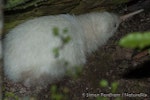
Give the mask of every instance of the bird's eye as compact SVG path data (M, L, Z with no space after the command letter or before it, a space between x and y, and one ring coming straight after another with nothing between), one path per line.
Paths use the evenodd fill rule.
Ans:
M117 24L115 22L114 27L117 27Z

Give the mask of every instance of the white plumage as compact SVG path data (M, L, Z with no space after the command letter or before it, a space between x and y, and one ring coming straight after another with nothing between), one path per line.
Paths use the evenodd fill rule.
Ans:
M91 13L77 16L69 15L61 14L63 15L50 16L46 16L33 19L19 25L13 29L7 34L3 40L3 50L4 68L5 74L7 77L15 82L23 82L26 86L39 85L46 85L53 82L58 79L64 76L68 69L72 71L75 65L82 65L86 63L86 55L94 51L100 46L106 43L106 42L113 34L116 30L120 22L119 17L114 14L106 12L102 12L100 13ZM57 47L62 45L61 40L59 37L53 35L52 29L57 26L61 33L64 28L68 28L68 33L72 40L67 44L60 50L60 54L58 58L54 57L53 49ZM62 59L69 62L69 66L66 67L61 60Z

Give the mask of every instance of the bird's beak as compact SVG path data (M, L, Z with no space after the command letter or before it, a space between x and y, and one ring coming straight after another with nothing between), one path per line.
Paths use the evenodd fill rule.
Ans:
M124 15L120 17L121 21L122 22L131 17L137 14L139 14L139 13L144 11L144 9L139 9L141 10L138 10L134 12Z

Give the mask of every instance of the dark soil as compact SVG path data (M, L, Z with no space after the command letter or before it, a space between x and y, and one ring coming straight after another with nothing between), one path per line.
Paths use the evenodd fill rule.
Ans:
M150 55L146 55L137 59L133 59L135 58L133 57L144 51L141 51L129 49L128 49L118 46L118 42L121 38L122 37L131 32L141 32L150 31L150 13L148 12L144 12L131 18L121 24L118 30L114 36L109 40L105 46L101 47L95 52L91 55L87 57L87 64L85 65L81 74L77 79L67 78L65 78L60 82L55 85L58 87L58 92L64 94L64 96L68 96L69 100L95 100L97 99L93 96L86 97L88 96L85 95L90 94L96 94L107 93L105 94L111 93L111 88L109 87L104 88L100 87L99 82L103 79L107 80L110 84L113 82L118 82L119 84L118 88L116 92L116 93L121 94L126 93L133 94L131 93L138 94L142 93L147 95L145 98L142 94L141 97L135 96L137 97L132 98L128 96L123 96L123 100L150 100L150 63L149 58L150 60ZM24 95L34 95L38 96L39 100L50 100L51 94L50 89L51 85L45 89L37 89L35 90L26 88L20 84L16 84L9 81L5 78L5 79L4 83L6 88L4 90L5 92L8 91L14 92L15 94L23 96ZM64 88L69 91L67 93L63 92ZM110 100L114 100L114 98L110 98Z

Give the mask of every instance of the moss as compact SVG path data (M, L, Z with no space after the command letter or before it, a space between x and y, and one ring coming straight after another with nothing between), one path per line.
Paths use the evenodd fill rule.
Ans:
M6 10L12 10L25 9L32 6L36 6L34 7L44 4L48 4L54 1L57 1L55 0L45 0L47 1L39 0L8 0L7 4L5 6Z
M9 8L14 7L18 5L26 2L30 0L7 0L7 2L5 6L7 8Z
M18 20L8 23L5 23L4 26L4 33L6 33L11 29L15 27L17 25L23 22L23 20L21 21L16 21Z

